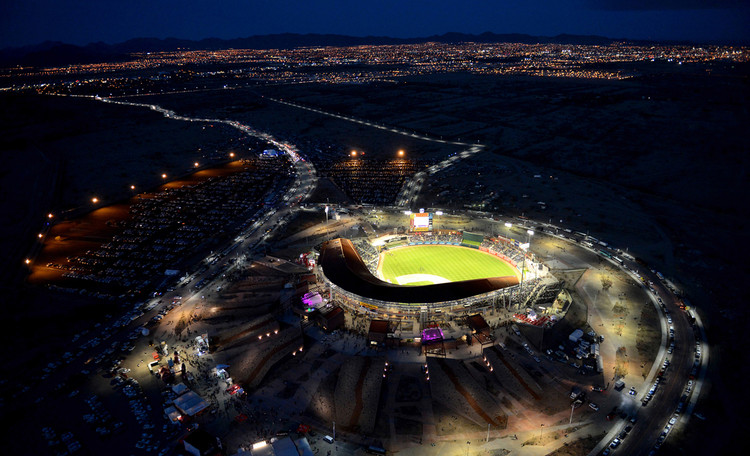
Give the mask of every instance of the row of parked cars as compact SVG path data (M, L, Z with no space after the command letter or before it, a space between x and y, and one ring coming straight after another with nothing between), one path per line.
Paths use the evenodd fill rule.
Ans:
M42 430L42 434L51 450L55 456L64 456L76 454L82 449L81 443L77 440L72 432L65 432L58 436L58 433L52 427L44 427Z
M102 438L124 431L124 426L122 422L113 418L109 411L105 409L101 401L95 394L84 400L92 412L83 415L83 420L94 428L95 432Z
M635 418L632 418L630 424L626 425L626 427L619 433L617 437L612 440L609 445L601 454L605 456L610 454L612 450L616 449L629 434L632 429L635 422Z

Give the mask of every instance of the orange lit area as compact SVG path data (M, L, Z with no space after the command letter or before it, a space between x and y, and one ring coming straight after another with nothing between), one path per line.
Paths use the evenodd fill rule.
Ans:
M164 190L197 184L212 178L226 177L249 167L243 160L236 160L221 166L197 171L185 177L161 185L152 192L139 194L126 202L100 207L75 220L64 221L53 225L45 237L42 233L37 234L39 239L44 239L41 250L32 263L29 259L24 261L31 269L28 279L32 284L54 283L61 286L72 285L72 281L64 278L65 266L69 263L68 259L82 254L89 250L94 250L110 240L118 231L116 227L117 222L130 218L130 206L137 200L154 198L154 194ZM89 201L94 205L101 203L99 197L92 197ZM50 213L47 218L53 219L54 215ZM135 185L131 185L130 189L135 191Z
M75 220L61 222L52 226L44 240L41 250L31 266L31 272L28 278L29 282L36 284L56 282L59 286L65 270L59 267L68 263L68 257L77 256L89 250L97 248L118 232L114 222L126 219L129 215L129 204L117 204L99 208Z

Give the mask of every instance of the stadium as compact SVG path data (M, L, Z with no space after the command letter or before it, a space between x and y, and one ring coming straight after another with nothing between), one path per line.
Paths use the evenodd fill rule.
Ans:
M500 302L509 303L518 295L525 279L527 283L538 275L532 257L523 250L516 240L499 237L486 237L482 234L454 231L416 231L413 219L408 234L385 236L372 241L364 239L353 241L342 237L322 243L319 261L321 277L329 286L332 298L351 310L372 315L390 315L404 317L428 317L430 313L459 314L480 310Z

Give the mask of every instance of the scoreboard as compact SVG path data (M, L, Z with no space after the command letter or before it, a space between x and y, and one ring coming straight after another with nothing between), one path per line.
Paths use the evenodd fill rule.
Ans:
M421 213L412 213L410 216L410 230L414 232L424 232L431 231L433 227L433 217L432 213L419 212Z

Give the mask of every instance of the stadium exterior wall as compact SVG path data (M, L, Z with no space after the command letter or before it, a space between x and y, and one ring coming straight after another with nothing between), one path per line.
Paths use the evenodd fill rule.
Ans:
M404 303L383 301L362 296L345 290L330 281L321 274L330 288L332 298L337 300L341 305L352 311L377 315L388 315L408 317L414 317L423 312L435 313L456 314L467 312L471 309L475 311L475 306L487 305L490 300L504 299L516 291L520 285L516 285L492 292L452 301L421 303Z

